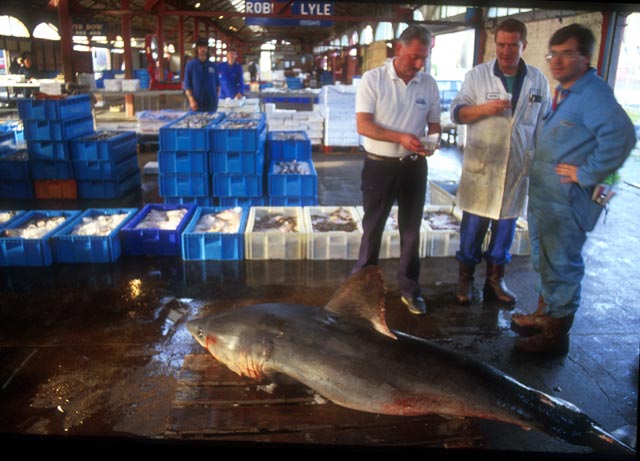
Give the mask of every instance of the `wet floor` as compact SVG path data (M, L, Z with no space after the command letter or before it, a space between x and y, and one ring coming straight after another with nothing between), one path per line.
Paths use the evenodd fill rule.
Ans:
M74 443L96 437L101 441L169 441L172 447L182 447L186 440L168 429L185 357L204 352L184 328L186 320L205 313L265 302L283 302L322 306L351 270L354 261L264 261L186 262L174 257L122 257L116 264L63 264L34 268L0 268L0 432L14 442L25 443L21 436L37 436L38 441L66 440ZM583 289L583 303L572 330L570 353L564 358L538 358L523 356L513 351L514 334L509 329L511 311L479 299L483 271L477 274L478 297L472 305L464 308L453 302L457 268L454 258L423 258L421 280L430 311L425 317L411 316L401 304L395 278L397 259L380 262L387 284L387 320L391 328L424 337L495 366L528 385L576 404L609 431L628 425L637 425L638 359L640 315L637 258L640 242L636 228L640 209L640 161L637 151L624 167L619 191L606 218L590 236L585 252L587 272ZM588 457L591 450L568 444L535 431L527 431L502 423L474 421L483 436L483 450L544 456L552 453ZM362 160L360 153L315 153L314 160L319 177L320 205L360 205L359 178ZM532 310L537 297L534 290L535 277L527 256L515 256L507 272L507 283L519 296L518 309ZM142 191L116 204L81 202L31 202L23 204L25 209L48 208L84 209L93 206L137 206L154 199L154 179L148 177ZM455 149L449 149L430 160L430 179L457 179L461 157ZM319 449L324 446L311 444L307 448ZM234 446L251 447L236 441Z

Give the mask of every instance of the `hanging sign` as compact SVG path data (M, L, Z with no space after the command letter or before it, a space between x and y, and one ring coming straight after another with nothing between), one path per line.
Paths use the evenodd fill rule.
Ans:
M72 29L73 35L93 37L92 36L106 36L106 26L104 22L90 22L80 23L74 22L72 25Z
M324 1L280 0L246 0L245 5L245 13L250 14L256 14L271 15L271 17L255 17L247 16L245 21L247 25L269 26L287 26L332 27L334 22L330 19L333 14L333 2ZM301 18L293 18L289 16L309 16L309 19Z

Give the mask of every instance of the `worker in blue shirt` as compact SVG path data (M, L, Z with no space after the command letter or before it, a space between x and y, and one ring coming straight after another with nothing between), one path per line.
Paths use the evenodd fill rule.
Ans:
M547 57L552 75L560 84L556 89L551 110L546 114L536 149L530 176L528 219L530 236L532 265L540 277L536 288L539 293L537 309L529 315L517 314L512 315L512 328L520 334L515 345L517 350L526 353L567 354L569 345L569 332L581 299L581 282L585 273L585 263L581 254L588 234L595 226L604 207L594 190L619 168L621 167L636 143L634 126L625 111L616 100L611 87L596 74L596 70L589 65L595 48L595 38L590 30L578 24L573 24L557 30L550 39Z
M219 79L215 63L209 60L208 51L208 40L205 38L199 38L196 42L196 58L188 62L185 68L185 75L183 83L183 88L189 103L189 107L191 111L209 112L216 112L218 104L220 89Z
M244 82L242 65L236 61L237 55L234 50L229 50L227 54L227 62L218 63L217 67L219 75L221 88L220 94L220 98L224 99L228 98L233 99L241 99L244 95Z

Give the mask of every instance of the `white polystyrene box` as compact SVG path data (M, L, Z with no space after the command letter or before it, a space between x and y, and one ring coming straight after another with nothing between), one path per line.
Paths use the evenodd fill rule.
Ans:
M302 207L250 207L245 234L245 258L258 260L271 259L305 259L305 246L307 234L302 211ZM256 221L268 215L282 215L296 220L297 232L282 232L278 230L269 230L259 231L255 229Z
M308 233L307 248L307 259L320 260L336 259L349 260L354 260L358 258L360 243L362 236L362 226L360 217L355 207L349 206L306 206L303 210L306 228ZM357 227L351 232L342 230L330 231L324 231L314 230L311 217L314 215L322 215L329 216L340 209L351 216Z

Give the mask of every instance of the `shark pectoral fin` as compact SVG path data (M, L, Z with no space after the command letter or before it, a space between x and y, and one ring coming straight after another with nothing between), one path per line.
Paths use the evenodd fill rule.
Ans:
M367 266L350 276L344 284L336 290L324 308L328 311L339 316L368 320L372 324L375 330L394 339L398 339L386 325L385 310L385 302L386 288L380 268L376 266Z

